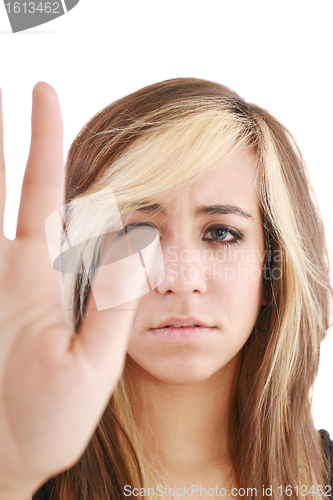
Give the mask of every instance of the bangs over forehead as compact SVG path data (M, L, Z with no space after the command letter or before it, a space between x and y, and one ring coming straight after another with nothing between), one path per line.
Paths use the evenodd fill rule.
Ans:
M173 103L150 114L134 125L144 128L149 124L149 129L142 131L140 135L117 160L107 167L92 188L93 191L111 187L116 198L119 210L124 213L151 203L155 197L185 182L188 187L204 173L216 167L217 163L228 158L246 148L253 148L256 144L256 136L252 122L245 114L232 112L227 106L216 99L194 100Z

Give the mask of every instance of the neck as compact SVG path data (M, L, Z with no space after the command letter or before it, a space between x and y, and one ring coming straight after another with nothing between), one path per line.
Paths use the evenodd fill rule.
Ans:
M179 476L193 474L205 467L212 466L229 466L232 460L231 444L229 440L232 422L231 413L236 392L240 368L241 352L220 370L207 379L196 383L183 385L166 383L157 379L139 366L133 359L128 357L126 361L127 375L130 381L129 388L129 395L136 423L142 433L146 447L147 460L152 462Z

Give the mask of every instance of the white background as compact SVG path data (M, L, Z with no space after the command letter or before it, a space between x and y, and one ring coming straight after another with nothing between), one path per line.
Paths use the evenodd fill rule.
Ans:
M7 202L5 218L5 232L7 237L14 238L21 183L29 146L30 130L31 94L33 86L40 80L50 83L57 91L62 109L65 130L64 143L66 155L71 142L87 120L110 102L146 85L169 78L187 76L209 79L229 86L246 99L267 109L289 128L299 145L309 169L324 220L331 257L333 262L332 186L333 78L332 64L333 34L332 25L333 9L331 0L311 2L307 0L206 0L202 2L194 0L130 0L80 0L79 4L67 14L46 24L20 33L12 34L4 5L0 4L0 85L2 89L5 127L5 153L7 168ZM316 427L326 429L333 434L333 404L331 397L333 341L331 328L322 346L320 371L315 385L313 410Z

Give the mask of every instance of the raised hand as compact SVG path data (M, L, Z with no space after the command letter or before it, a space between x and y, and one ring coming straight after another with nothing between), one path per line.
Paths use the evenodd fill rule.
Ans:
M73 465L83 453L100 419L122 371L128 339L139 298L127 303L113 311L93 312L94 302L90 294L88 304L90 310L76 335L68 324L61 297L61 274L52 268L45 235L45 221L52 212L63 205L63 131L61 114L57 96L53 88L44 82L39 82L33 89L32 123L31 145L23 185L18 219L16 239L11 241L0 234L0 488L1 498L11 498L12 491L18 500L32 494L45 480ZM2 229L5 200L5 172L2 139L2 122L1 118L0 173L1 198L0 225ZM139 290L147 284L139 279L132 285ZM122 280L116 277L114 286L124 287Z

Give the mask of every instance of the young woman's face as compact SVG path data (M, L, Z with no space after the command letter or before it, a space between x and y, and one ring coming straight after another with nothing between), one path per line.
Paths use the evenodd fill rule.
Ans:
M260 213L255 186L255 158L250 151L244 151L223 162L207 173L190 188L180 187L155 201L163 207L165 214L146 211L137 211L126 217L125 225L141 222L152 224L159 232L165 267L165 279L151 292L142 296L134 321L127 351L135 367L162 381L170 383L192 383L204 380L228 365L239 361L241 350L254 328L261 306L268 304L263 295L263 266L265 247ZM155 327L178 324L171 317L179 318L180 322L189 317L194 317L187 324L203 324L211 328L204 330L194 327L191 331L184 328L160 330ZM215 211L209 208L204 211L201 207L216 207Z

